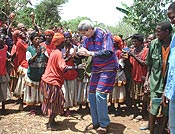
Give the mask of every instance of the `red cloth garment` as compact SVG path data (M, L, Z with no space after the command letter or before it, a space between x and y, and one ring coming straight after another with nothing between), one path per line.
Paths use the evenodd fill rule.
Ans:
M13 61L15 71L16 70L17 71L18 66L18 62L17 55L16 55ZM16 52L16 45L14 44L11 51L11 55L14 55Z
M62 56L62 52L59 50L57 49L53 51L50 56L48 62L47 66L43 75L42 76L42 80L47 83L51 85L56 85L54 86L62 87L62 86L64 82L64 70L66 66L65 60L64 60Z
M55 47L52 43L47 45L45 42L41 42L43 43L40 43L40 46L46 47L45 48L48 54L49 57L51 53L55 48Z
M7 70L6 69L6 60L7 60L6 56L8 48L8 47L6 44L3 49L0 49L0 65L1 63L0 68L0 76L6 75Z
M116 53L117 58L120 59L121 59L121 58L122 51L121 50L117 50Z
M118 46L121 51L124 47L124 44L122 40L119 36L113 36L113 40L116 42L118 42Z
M46 35L50 35L54 36L54 32L55 31L48 29L43 33Z
M11 55L14 55L16 52L16 46L15 44L12 46Z
M26 52L28 45L29 44L25 43L26 42L21 39L19 37L18 40L16 44L16 54L18 58L16 59L18 59L17 63L18 67L20 66L26 68L28 68L28 63L26 59Z
M1 28L3 24L1 20L0 22L0 26Z
M17 42L20 31L21 30L15 30L12 35L12 38L15 45L16 43Z
M52 39L51 45L52 43L56 46L62 45L61 44L65 39L63 34L59 33L55 33Z
M145 64L145 66L143 66L136 61L133 57L130 57L130 62L132 65L131 73L132 77L133 80L138 82L142 82L143 81L143 77L145 77L147 72L147 68ZM137 58L138 56L141 60L145 61L147 56L148 50L148 48L144 47L141 52L137 54ZM135 50L134 48L133 52Z
M67 80L73 80L77 78L78 77L78 73L76 69L71 69L73 70L67 70L64 74L64 79ZM66 65L70 66L74 66L74 62L73 59L68 59L70 60L66 61Z

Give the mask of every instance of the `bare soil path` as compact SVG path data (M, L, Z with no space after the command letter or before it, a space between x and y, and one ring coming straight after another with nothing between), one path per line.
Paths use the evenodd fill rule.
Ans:
M6 104L6 108L7 110L5 115L4 116L1 112L0 115L0 134L96 134L96 130L87 131L86 128L91 122L91 118L89 114L89 109L84 109L78 112L78 108L73 108L71 113L71 117L59 116L59 114L56 118L57 123L56 130L56 131L47 130L46 128L46 124L48 120L48 118L43 116L41 112L39 106L36 110L36 115L31 115L27 108L22 111L18 111L19 104L16 104L16 99L14 99L8 104ZM135 121L130 119L130 112L124 111L122 115L123 116L115 116L114 114L110 114L111 123L109 126L108 130L108 134L147 134L150 132L147 130L143 131L139 130L139 128L147 123L147 121L143 120L142 120L138 122ZM123 109L125 109L124 106Z

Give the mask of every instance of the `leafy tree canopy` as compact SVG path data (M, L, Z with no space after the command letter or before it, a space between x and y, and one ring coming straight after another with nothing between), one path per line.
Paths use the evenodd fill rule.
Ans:
M154 33L155 28L157 24L158 23L162 21L163 21L167 20L166 5L172 2L172 0L145 0L134 0L134 2L132 6L130 6L130 7L123 3L122 4L122 9L121 7L117 7L115 8L125 14L125 16L123 19L123 21L127 23L132 25L139 33L142 33L147 36L149 34Z
M73 31L77 31L78 25L80 22L81 21L85 19L91 20L89 19L91 18L83 17L76 17L78 18L67 20L69 21L63 21L61 22L64 28L69 29Z
M3 21L7 20L8 16L11 12L15 12L16 14L16 20L15 18L16 23L20 22L24 23L27 27L28 28L32 26L31 18L30 17L30 13L33 12L35 13L35 20L36 24L40 26L42 28L46 29L57 24L60 25L60 19L61 19L60 15L61 14L59 6L67 2L67 0L42 0L39 4L34 7L32 6L28 6L32 4L30 1L31 0L0 0L1 4L0 2L1 9L0 16L1 17Z
M61 17L60 16L61 11L59 9L60 5L61 5L67 2L67 0L44 0L39 4L37 5L35 10L36 18L36 23L41 27L45 29L50 27L51 26L58 25L62 24L60 22Z

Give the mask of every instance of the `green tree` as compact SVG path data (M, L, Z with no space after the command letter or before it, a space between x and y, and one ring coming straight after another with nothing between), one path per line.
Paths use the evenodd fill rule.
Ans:
M60 22L61 17L60 16L61 11L60 13L59 7L62 8L59 6L67 2L67 0L43 0L42 2L37 5L35 9L36 19L36 23L41 27L45 29L48 28L50 28L50 26L58 25L62 24Z
M80 22L81 21L85 19L91 20L89 19L91 18L83 17L76 17L78 18L67 20L69 21L62 21L61 23L64 28L69 29L72 31L77 31L78 25Z
M123 21L122 19L116 26L108 26L106 27L110 30L113 35L123 35L123 38L126 38L132 35L137 32L133 27L132 25L124 22Z
M24 25L28 28L32 26L32 22L30 16L29 17L30 14L33 10L33 8L29 7L24 7L22 8L16 12L17 16L16 17L16 23L14 24L21 23L26 24Z
M0 18L3 22L8 21L8 17L11 12L15 12L17 14L16 19L18 21L23 22L25 21L26 23L26 19L27 15L25 14L26 12L31 10L32 9L28 7L28 5L29 1L27 0L1 0L0 3ZM28 25L28 21L27 19L27 23Z
M125 16L123 19L124 22L131 24L134 28L135 29L140 33L142 33L147 36L148 34L153 33L157 24L158 23L162 21L167 20L166 10L166 6L167 4L172 2L172 0L151 0L143 1L145 0L134 0L134 2L132 6L130 6L130 7L123 3L122 4L123 7L117 7L115 8L125 14Z
M24 23L27 27L28 28L32 26L32 22L30 16L29 16L31 12L34 12L35 14L35 22L41 27L45 29L55 25L56 24L60 24L60 18L61 20L60 13L60 5L61 5L67 2L67 0L42 0L39 4L34 7L30 6L32 3L29 1L31 0L0 0L0 10L1 8L0 17L4 19L2 20L5 21L8 19L8 14L9 16L10 12L15 12L17 16L16 17L15 22L16 20L16 24L20 22Z

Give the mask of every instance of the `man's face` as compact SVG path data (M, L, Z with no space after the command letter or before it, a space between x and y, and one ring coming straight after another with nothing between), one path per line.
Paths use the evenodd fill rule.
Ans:
M164 39L169 35L169 31L165 31L161 29L161 26L157 26L156 29L156 35L159 40L163 40Z
M170 19L170 22L175 25L175 12L172 10L168 10L167 14L169 19Z
M88 38L92 37L94 33L94 30L91 28L87 29L89 30L84 31L80 31L80 35L81 33L82 35L87 37Z

